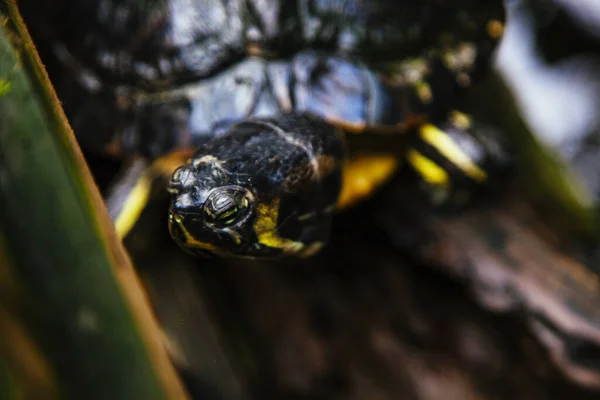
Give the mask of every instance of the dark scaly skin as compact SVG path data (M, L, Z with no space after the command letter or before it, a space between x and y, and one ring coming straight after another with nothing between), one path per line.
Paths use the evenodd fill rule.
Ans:
M502 131L496 127L471 118L467 115L453 111L447 121L437 126L426 124L420 126L416 134L408 136L407 150L404 154L407 164L420 175L425 191L433 205L441 209L455 210L469 202L470 198L478 184L492 183L509 172L512 167L511 147ZM445 182L437 183L428 182L427 175L421 171L414 159L415 155L423 157L443 171ZM432 131L437 131L439 135L438 141L433 141L431 135ZM452 146L459 148L459 154L453 154ZM451 140L452 144L444 143Z
M234 126L232 130L202 146L191 159L174 173L168 189L173 195L169 215L169 225L172 236L185 249L202 254L208 251L224 256L233 255L251 257L309 253L316 250L328 240L332 213L340 191L342 162L344 158L343 139L336 130L319 118L306 114L291 114L272 119L249 120ZM239 207L239 212L231 214L231 207L219 207L220 203ZM218 214L227 216L219 221Z

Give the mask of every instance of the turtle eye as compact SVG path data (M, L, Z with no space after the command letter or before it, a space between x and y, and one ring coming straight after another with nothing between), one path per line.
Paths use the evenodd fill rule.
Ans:
M204 218L207 223L220 227L226 227L231 226L238 222L248 214L250 207L250 203L249 198L245 189L236 187L223 187L214 190L207 199L204 205Z

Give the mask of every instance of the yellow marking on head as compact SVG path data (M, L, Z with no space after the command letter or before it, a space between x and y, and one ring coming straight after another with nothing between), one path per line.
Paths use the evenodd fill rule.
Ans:
M450 117L450 121L452 125L458 129L465 131L469 129L471 126L471 120L469 116L465 114L455 110L451 112Z
M126 237L126 236L135 224L147 203L150 194L152 182L147 173L144 173L138 180L125 201L121 210L117 216L114 223L118 236L122 239Z
M181 230L185 238L186 245L192 248L197 248L210 251L216 253L221 253L220 249L211 243L199 241L186 229L180 216L175 216L174 219L177 224Z
M267 204L259 203L256 208L256 219L254 223L254 229L259 243L269 247L282 249L286 253L290 253L294 254L299 252L305 247L304 243L295 241L279 236L277 232L277 223L279 211L280 199L274 199L271 203Z
M375 189L391 178L399 166L399 160L397 156L393 154L367 154L357 155L349 159L343 169L342 184L342 189L337 202L337 208L344 208L352 205L373 193Z
M448 186L449 182L449 177L447 172L441 167L434 162L415 150L408 150L407 157L408 161L427 183L442 186Z
M486 29L487 33L491 38L495 39L499 39L502 37L504 30L504 26L501 21L495 20L490 20L486 25Z
M445 132L430 124L424 124L420 130L420 135L423 140L438 150L439 152L471 178L479 182L485 181L487 179L487 175L483 170L473 163L469 157Z

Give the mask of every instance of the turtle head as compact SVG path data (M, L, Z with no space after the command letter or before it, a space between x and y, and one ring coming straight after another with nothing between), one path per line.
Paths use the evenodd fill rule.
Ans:
M171 235L181 247L195 254L211 253L220 256L267 258L282 256L306 257L316 253L329 239L333 211L336 207L341 185L342 143L335 129L313 116L289 114L270 119L253 119L236 124L223 134L215 137L205 144L183 165L173 172L168 188L172 196L169 211L169 227Z
M255 188L250 185L241 184L239 180L233 183L231 177L215 168L192 160L173 172L167 189L171 195L168 220L170 234L180 247L188 252L198 256L211 256L245 258L271 258L298 253L304 248L304 244L280 237L278 219L280 209L278 199L266 201L260 198Z
M253 224L256 217L256 197L250 188L230 182L229 176L218 169L215 161L206 159L202 162L192 159L174 172L169 182L168 190L171 195L168 220L170 234L181 248L196 255L209 255L243 257L254 257L261 254L254 246Z

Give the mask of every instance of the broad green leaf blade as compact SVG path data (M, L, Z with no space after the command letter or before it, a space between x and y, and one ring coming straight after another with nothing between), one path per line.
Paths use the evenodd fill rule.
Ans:
M0 303L15 320L22 321L23 326L39 346L56 380L60 393L70 398L127 399L185 399L186 395L169 361L161 340L160 330L152 316L137 278L111 223L99 193L17 11L15 1L0 2L0 18L3 28L0 32L0 235L5 241L5 250L0 259L0 284L10 289L0 291ZM12 364L5 368L12 372Z

